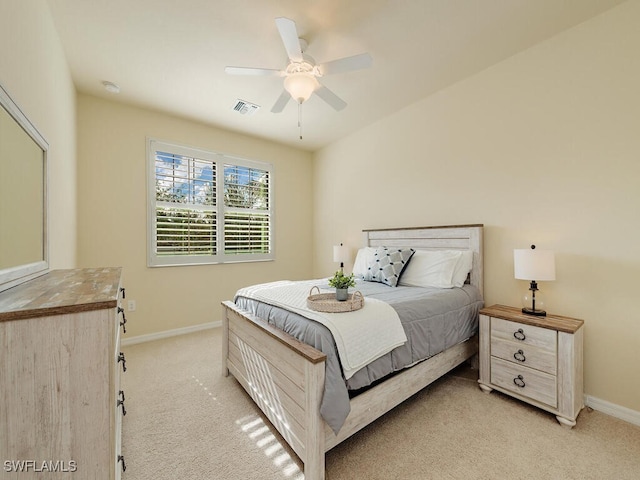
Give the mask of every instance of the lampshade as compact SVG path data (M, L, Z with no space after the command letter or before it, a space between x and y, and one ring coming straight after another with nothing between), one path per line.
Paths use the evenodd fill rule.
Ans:
M514 249L514 275L516 279L542 281L550 281L556 279L555 266L555 259L554 252L546 250L540 250L533 248L528 249Z
M298 103L302 103L310 97L316 86L316 81L313 75L303 72L295 72L287 76L284 81L284 87L287 91Z
M347 246L341 244L333 247L333 260L334 262L343 264L349 260L349 250Z

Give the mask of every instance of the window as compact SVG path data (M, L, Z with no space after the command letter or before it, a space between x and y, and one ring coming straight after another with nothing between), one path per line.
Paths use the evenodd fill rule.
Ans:
M149 202L148 217L149 233L148 266L157 266L270 260L274 259L272 238L273 220L271 195L272 175L272 165L157 141L149 140L148 183Z

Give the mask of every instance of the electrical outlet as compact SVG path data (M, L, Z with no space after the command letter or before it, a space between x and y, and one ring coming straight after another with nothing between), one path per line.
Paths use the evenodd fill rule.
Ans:
M134 300L128 300L128 311L132 312L136 310L136 301Z

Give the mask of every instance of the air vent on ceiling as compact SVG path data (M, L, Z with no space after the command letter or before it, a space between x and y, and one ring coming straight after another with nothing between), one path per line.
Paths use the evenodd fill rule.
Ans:
M243 100L237 99L233 109L243 115L251 115L255 113L260 107L260 106Z

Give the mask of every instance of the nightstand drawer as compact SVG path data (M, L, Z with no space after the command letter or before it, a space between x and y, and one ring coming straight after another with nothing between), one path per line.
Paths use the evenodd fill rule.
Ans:
M505 340L500 338L491 337L491 355L497 357L515 364L532 368L545 372L552 375L556 375L557 369L557 357L556 352L545 348Z
M510 341L520 344L534 346L552 352L555 356L557 349L557 332L553 330L505 320L498 318L491 318L491 337Z
M505 361L498 358L491 357L491 383L507 390L543 403L553 407L557 407L557 378L552 375Z

